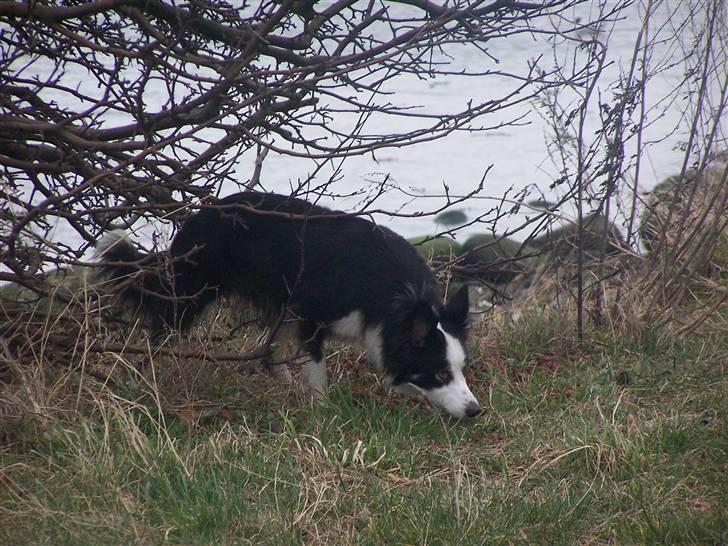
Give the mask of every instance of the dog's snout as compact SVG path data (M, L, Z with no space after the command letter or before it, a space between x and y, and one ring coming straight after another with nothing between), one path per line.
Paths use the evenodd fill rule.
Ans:
M465 413L468 418L472 418L480 414L481 410L480 406L476 403L469 403L465 410Z

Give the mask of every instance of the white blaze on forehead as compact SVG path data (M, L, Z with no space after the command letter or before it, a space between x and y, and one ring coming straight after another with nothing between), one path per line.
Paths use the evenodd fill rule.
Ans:
M466 355L465 350L461 342L457 338L447 333L438 323L438 328L444 336L446 344L446 358L451 367L453 372L456 370L460 371L464 368L466 361Z
M454 417L461 418L465 417L468 407L477 406L478 402L468 387L463 371L466 360L465 350L461 342L453 336L445 332L438 324L438 328L443 333L446 344L446 357L448 368L452 375L452 381L441 387L423 391L428 399Z

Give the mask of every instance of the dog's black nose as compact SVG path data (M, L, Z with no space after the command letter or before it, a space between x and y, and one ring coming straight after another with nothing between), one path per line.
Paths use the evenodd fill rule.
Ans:
M466 407L465 412L465 413L468 418L472 418L478 415L481 411L481 410L480 406L476 403L471 403Z

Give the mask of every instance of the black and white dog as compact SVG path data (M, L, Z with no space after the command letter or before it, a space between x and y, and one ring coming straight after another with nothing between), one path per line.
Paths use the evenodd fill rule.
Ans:
M481 410L464 377L466 354L464 346L468 312L468 294L465 286L444 305L430 267L407 241L393 232L364 218L330 210L296 198L267 193L245 192L226 197L192 215L175 236L168 252L145 255L136 250L120 231L109 232L95 246L101 270L116 287L122 300L138 309L154 333L169 327L185 331L208 305L222 295L239 296L255 306L270 325L279 324L282 311L307 359L303 369L313 394L320 398L327 386L323 344L329 334L358 342L395 391L420 393L455 418L474 417ZM287 367L281 375L288 376Z

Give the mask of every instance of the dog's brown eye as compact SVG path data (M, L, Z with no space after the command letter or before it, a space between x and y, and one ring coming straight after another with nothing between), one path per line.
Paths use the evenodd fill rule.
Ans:
M450 372L446 371L442 371L435 374L435 379L439 382L443 383L447 383L451 380L451 376Z

